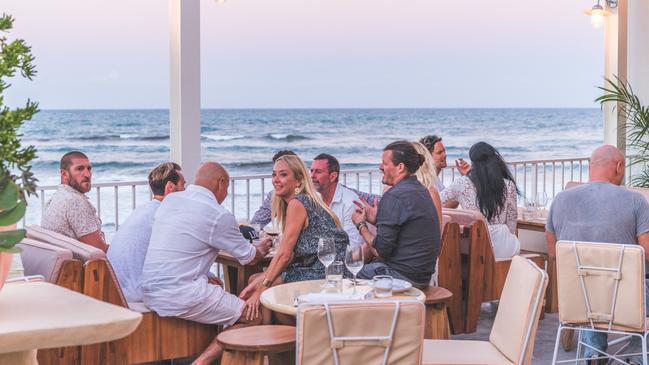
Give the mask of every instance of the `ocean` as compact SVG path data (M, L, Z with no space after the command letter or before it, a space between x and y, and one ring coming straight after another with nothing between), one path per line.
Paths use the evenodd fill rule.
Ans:
M331 153L339 159L344 169L377 167L384 146L398 139L417 140L428 133L442 136L451 162L456 157L467 157L469 146L478 141L485 141L495 146L507 160L587 156L603 139L602 115L600 109L294 109L246 110L203 110L201 114L202 128L202 160L214 160L224 164L232 176L271 173L271 156L280 149L292 149L307 162L321 152ZM93 182L145 180L150 169L169 158L169 118L167 110L43 110L21 128L24 144L33 144L38 150L38 157L32 167L42 185L58 184L58 166L61 155L73 149L81 150L89 156L93 164Z
M287 109L203 110L201 114L202 132L202 159L218 161L226 167L232 176L255 174L270 174L272 170L271 156L280 149L291 149L308 162L319 153L326 152L336 156L344 169L377 168L383 147L396 139L417 140L426 134L442 135L447 151L449 164L457 157L467 157L469 146L478 141L485 141L495 146L507 160L563 158L587 156L603 139L602 111L595 109ZM33 170L41 185L54 185L59 183L58 163L65 152L75 149L85 152L93 164L93 183L106 182L145 180L150 169L169 158L169 110L43 110L21 128L24 144L32 144L38 149L38 157L33 164ZM115 217L103 217L110 212L111 198L102 193L102 220L114 229ZM40 219L40 202L32 198L27 223L37 223ZM130 211L130 203L120 205L118 221L122 222ZM256 209L256 201L251 208L235 208L238 217ZM144 189L138 193L138 204L147 200Z

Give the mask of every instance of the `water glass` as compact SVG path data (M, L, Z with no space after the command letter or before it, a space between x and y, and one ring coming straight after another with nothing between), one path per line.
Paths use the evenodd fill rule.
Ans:
M354 294L356 294L356 287L357 283L356 280L356 276L362 268L364 264L364 259L362 245L355 245L349 244L346 249L345 258L345 265L349 271L353 274L353 280Z
M378 275L373 277L374 296L377 298L386 298L392 296L393 280L392 276L386 275Z
M338 291L342 291L343 273L343 263L340 261L334 261L328 266L327 270L326 281L331 288L335 288Z

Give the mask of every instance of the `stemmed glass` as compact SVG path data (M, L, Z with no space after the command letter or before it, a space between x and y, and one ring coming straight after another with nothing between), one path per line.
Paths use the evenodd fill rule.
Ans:
M329 288L334 287L326 281L327 274L329 265L335 260L336 253L335 252L335 244L333 238L319 238L318 243L317 254L320 261L325 267L325 283L320 287L325 288Z
M362 245L355 245L349 244L346 249L345 258L345 265L349 271L353 274L353 292L354 296L357 293L356 288L357 283L356 280L356 276L362 268L364 264L364 261Z
M547 205L548 199L547 193L543 191L541 192L537 192L536 199L536 203L539 210L544 210L546 205Z

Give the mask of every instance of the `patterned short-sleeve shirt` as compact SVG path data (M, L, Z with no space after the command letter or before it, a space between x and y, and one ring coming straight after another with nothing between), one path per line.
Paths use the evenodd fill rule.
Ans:
M41 222L42 227L76 239L94 232L101 230L101 220L97 215L96 210L92 205L86 195L65 184L61 184L44 209Z

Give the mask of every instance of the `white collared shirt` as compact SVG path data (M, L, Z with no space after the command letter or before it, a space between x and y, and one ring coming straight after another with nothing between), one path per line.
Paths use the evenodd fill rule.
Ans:
M348 188L339 183L338 182L330 207L339 219L340 220L344 230L349 236L350 243L354 246L360 245L364 243L363 239L360 235L352 220L352 216L357 206L352 202L355 200L360 201L358 195Z
M241 301L227 293L219 286L208 284L208 272L220 250L224 250L236 258L241 264L247 264L255 258L256 248L245 240L240 233L234 215L217 202L212 192L202 186L191 185L184 191L171 194L164 199L155 216L151 238L142 273L142 289L145 305L164 316L177 316L183 318L201 317L197 321L205 323L231 324L239 318L231 318L240 312L240 308L218 308L225 304L242 305ZM211 318L204 318L207 312Z

